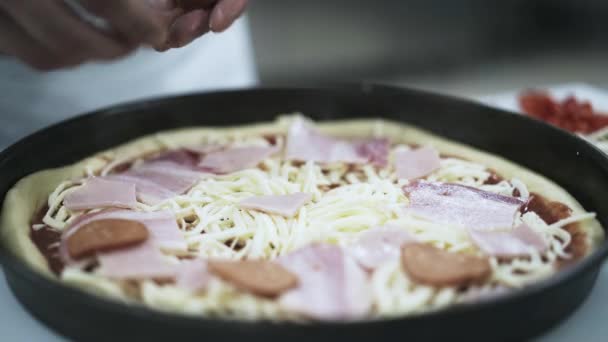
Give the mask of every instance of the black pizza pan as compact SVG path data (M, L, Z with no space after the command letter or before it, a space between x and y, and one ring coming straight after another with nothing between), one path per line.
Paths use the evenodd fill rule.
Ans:
M385 118L415 125L445 137L468 144L514 161L552 179L571 193L587 210L595 212L603 227L608 227L608 159L597 149L576 136L529 118L459 99L414 90L374 85L305 88L252 89L196 94L146 100L112 107L67 120L27 137L0 153L0 198L21 178L36 171L72 163L90 155L147 134L175 128L193 126L227 126L273 120L278 114L300 112L316 120L351 118ZM591 256L545 281L496 299L408 317L345 323L310 323L250 322L180 316L117 303L47 279L32 270L6 250L1 253L1 259L9 286L22 304L37 318L60 333L75 340L134 341L244 341L255 340L290 341L364 341L425 340L481 341L522 340L539 334L557 324L581 305L594 285L600 267L608 252L608 246L605 242Z

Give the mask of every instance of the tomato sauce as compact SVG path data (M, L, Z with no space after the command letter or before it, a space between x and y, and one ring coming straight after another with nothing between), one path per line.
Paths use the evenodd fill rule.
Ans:
M36 246L40 252L45 258L52 272L58 275L62 272L64 265L59 253L59 246L61 235L61 233L45 225L43 228L37 229L30 228L30 237L32 241ZM42 224L43 218L49 206L45 206L38 211L32 221L31 228L35 224Z
M534 212L548 224L551 224L571 216L572 212L571 208L561 202L551 201L538 194L532 193L529 201L521 209L522 213L530 212ZM571 236L571 241L565 251L572 254L573 258L561 264L565 264L578 259L584 256L587 250L586 236L577 223L573 223L565 226L564 228Z

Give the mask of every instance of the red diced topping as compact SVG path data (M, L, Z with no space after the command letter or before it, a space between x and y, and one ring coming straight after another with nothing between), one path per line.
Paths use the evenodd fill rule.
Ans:
M569 96L561 102L553 99L550 95L545 92L532 90L525 92L519 96L519 101L520 107L526 114L571 132L582 133L591 133L608 126L608 115L596 112L589 101L578 100L573 96Z

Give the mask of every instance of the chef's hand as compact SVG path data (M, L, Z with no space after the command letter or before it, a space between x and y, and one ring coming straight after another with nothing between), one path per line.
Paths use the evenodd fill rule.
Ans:
M85 9L106 21L110 30L103 30L95 27L81 18L61 0L0 0L0 53L11 55L37 69L48 70L77 65L90 60L106 60L123 56L141 45L149 45L161 51L174 47L183 46L210 30L220 32L229 27L232 23L244 10L247 0L82 0L78 1Z
M137 43L144 42L159 50L184 46L210 30L220 32L226 29L238 18L245 8L248 0L78 0L87 10L96 15L107 20L109 24L131 42Z

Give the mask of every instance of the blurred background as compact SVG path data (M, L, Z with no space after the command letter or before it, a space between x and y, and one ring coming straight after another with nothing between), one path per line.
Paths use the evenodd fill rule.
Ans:
M457 0L330 0L292 0L270 1L250 0L248 18L258 77L263 85L285 85L358 82L375 82L414 87L487 101L495 93L515 101L513 94L530 87L544 88L558 84L578 82L608 90L608 0ZM96 65L41 74L31 73L27 67L0 56L0 149L28 133L70 116L124 101L170 93L255 84L255 71L250 60L246 30L243 21L224 34L204 37L185 49L175 49L162 55L143 50L108 66ZM598 104L597 108L608 112L608 107Z
M608 89L607 67L608 58L608 0L570 0L506 0L500 1L466 0L453 1L437 0L330 0L284 0L280 1L252 1L249 14L256 59L262 82L268 84L292 84L296 82L343 82L365 80L407 85L459 95L475 96L530 86L579 81Z

